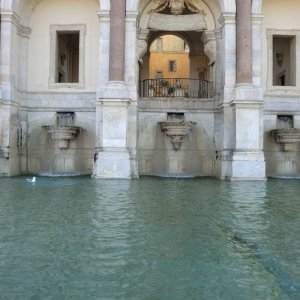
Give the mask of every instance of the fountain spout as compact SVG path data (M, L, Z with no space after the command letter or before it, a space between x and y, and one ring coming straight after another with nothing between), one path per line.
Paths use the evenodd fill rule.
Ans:
M50 135L51 139L56 141L59 149L67 149L69 146L69 141L75 139L81 131L82 129L81 127L73 125L74 121L74 113L57 113L57 120L56 125L48 125L42 126L43 128L47 130Z
M288 152L288 151L292 151L293 147L293 144L296 143L300 142L300 129L294 128L284 128L280 129L277 129L271 130L271 134L276 143L280 144L281 151Z
M195 123L188 121L165 121L163 122L159 122L161 129L161 131L165 133L166 135L167 136L171 138L171 140L174 150L176 151L180 149L184 137L190 133L192 129L192 124L196 124Z

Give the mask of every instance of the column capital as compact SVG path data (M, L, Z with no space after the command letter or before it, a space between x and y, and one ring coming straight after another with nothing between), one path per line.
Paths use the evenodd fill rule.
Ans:
M13 11L2 11L0 12L1 18L1 22L10 22L17 26L20 24L21 18Z
M264 15L262 14L256 13L252 13L252 23L258 24L262 24L264 17Z
M109 22L110 20L110 11L108 10L100 10L102 11L98 11L97 14L98 17L100 22Z
M139 12L137 11L126 11L126 21L131 21L131 18L134 22L135 21L139 14Z
M235 24L236 22L236 14L234 13L223 13L220 17L218 21L221 26L222 27L223 27L227 24Z

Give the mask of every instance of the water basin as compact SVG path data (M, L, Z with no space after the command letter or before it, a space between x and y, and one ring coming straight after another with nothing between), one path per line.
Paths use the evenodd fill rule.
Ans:
M224 182L208 178L198 179L176 179L142 178L138 180L95 180L88 177L61 178L37 177L36 183L29 183L26 177L0 178L0 255L1 259L0 276L1 299L25 300L30 299L185 299L300 299L300 186L298 180L285 180L273 179L266 182Z

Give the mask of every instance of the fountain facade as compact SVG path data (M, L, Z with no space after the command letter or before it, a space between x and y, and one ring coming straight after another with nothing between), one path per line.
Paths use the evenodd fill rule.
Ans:
M300 1L244 0L179 1L133 0L96 1L92 0L43 0L1 1L0 108L0 176L47 172L63 174L72 173L89 174L98 178L134 178L140 175L185 176L214 176L221 179L244 180L263 180L268 176L300 176L299 128L300 124L300 79L297 55L300 51L300 21L293 14L300 10ZM63 126L57 126L56 112L75 112L76 123ZM293 115L294 125L288 130L279 126L277 117L281 115ZM169 122L167 115L173 112L184 114L184 120L180 123ZM169 39L171 47L164 47ZM155 59L165 55L165 60ZM52 163L45 163L53 156Z
M213 129L213 120L212 116L201 116L194 114L190 111L181 112L174 108L182 106L179 100L166 100L165 104L170 104L168 112L158 114L146 109L148 107L153 107L154 103L144 102L145 108L143 113L141 113L140 126L144 129L140 131L139 140L139 150L138 154L139 162L139 173L142 175L151 175L167 177L183 177L212 176L214 172L214 164L213 160L214 152L214 142L209 136Z
M25 141L23 138L23 143L25 143L25 150L20 156L23 169L29 174L34 174L55 176L78 175L91 175L93 166L94 144L95 144L94 135L94 130L92 120L86 123L86 119L91 117L89 113L83 112L54 112L38 115L35 113L30 114L31 126L23 130L24 134L29 138Z

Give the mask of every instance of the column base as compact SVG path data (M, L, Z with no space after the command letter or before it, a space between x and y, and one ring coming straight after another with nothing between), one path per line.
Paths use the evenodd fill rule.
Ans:
M129 153L126 149L122 150L116 149L118 150L112 149L106 149L95 154L95 159L94 166L93 177L97 178L110 179L132 179L131 172L131 162Z
M245 180L266 180L266 172L265 161L263 152L259 151L233 151L231 154L223 156L222 163L222 179L225 179L234 181L241 180L241 181Z

